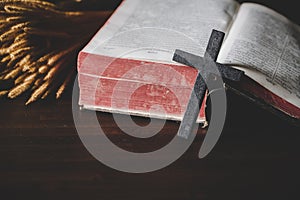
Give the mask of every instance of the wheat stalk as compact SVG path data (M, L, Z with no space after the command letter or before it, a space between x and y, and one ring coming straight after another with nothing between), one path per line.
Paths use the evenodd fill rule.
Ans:
M56 98L60 98L75 75L76 69L76 58L79 51L88 41L99 27L99 20L111 13L82 11L78 12L74 11L60 10L56 4L42 0L0 0L0 85L2 89L0 92L0 97L6 96L13 99L21 95L26 92L33 92L25 105L27 105L41 98L43 99L52 94L54 94ZM6 86L4 82L12 80L13 84Z

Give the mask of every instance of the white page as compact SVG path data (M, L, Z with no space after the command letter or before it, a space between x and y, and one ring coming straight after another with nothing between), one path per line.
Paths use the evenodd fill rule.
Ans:
M237 17L223 46L218 59L219 62L236 66L241 66L241 69L245 71L248 76L252 78L266 88L296 106L300 108L300 28L281 15L272 10L257 4L247 3L241 5Z
M160 61L169 63L172 62L172 56L176 49L184 50L199 55L203 57L212 29L215 29L226 32L239 6L237 2L230 0L188 0L184 1L180 0L125 0L108 22L96 35L93 39L83 51L89 53L114 57L123 57L128 58Z

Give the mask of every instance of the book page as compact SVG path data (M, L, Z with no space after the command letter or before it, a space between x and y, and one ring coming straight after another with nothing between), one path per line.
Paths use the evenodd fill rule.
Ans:
M106 24L96 35L93 39L83 51L89 53L114 57L151 60L166 62L170 63L176 49L184 50L199 55L203 56L213 28L215 29L226 32L232 20L238 9L239 5L237 2L230 0L188 0L184 1L180 0L125 0Z
M250 77L277 95L296 106L300 108L300 27L294 24L284 17L272 10L257 4L247 3L241 5L237 17L223 46L219 56L218 61L222 63L240 67Z

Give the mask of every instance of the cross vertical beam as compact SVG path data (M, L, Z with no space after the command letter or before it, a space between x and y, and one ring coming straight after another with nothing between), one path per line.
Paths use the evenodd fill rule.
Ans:
M207 91L207 87L206 83L207 83L209 75L211 74L211 70L199 70L198 68L198 73L192 92L183 120L178 131L178 136L187 139L193 130L203 102L205 95ZM212 65L216 66L216 61L222 45L225 35L224 33L219 31L213 30L204 56L204 63L200 59L198 64L202 63L203 67L208 67ZM189 54L186 54L184 58L179 55L180 52L176 50L173 60L180 63L189 65L190 61L197 62L191 54L189 60Z

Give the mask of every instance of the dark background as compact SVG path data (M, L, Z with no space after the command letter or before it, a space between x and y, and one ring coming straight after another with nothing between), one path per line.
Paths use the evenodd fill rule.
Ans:
M295 0L286 0L282 1L278 0L256 0L250 1L238 0L238 2L253 2L257 3L262 4L270 8L271 8L287 17L291 20L298 24L300 23L299 9L299 1Z
M24 106L25 97L14 100L0 99L0 199L152 199L244 199L300 199L299 189L300 171L300 129L262 109L247 100L232 93L228 94L229 107L227 120L220 140L211 154L204 159L198 160L197 155L206 131L200 130L198 135L192 147L177 161L168 167L159 171L146 174L127 174L110 169L99 162L90 155L82 144L76 132L73 121L71 106L71 91L60 100L49 99L45 101L40 101L27 107ZM110 114L98 113L99 121L105 127L105 131L113 142L126 149L135 150L149 150L167 143L177 131L179 124L174 122L168 122L160 135L148 141L130 140L117 128ZM278 11L299 24L299 15L297 1L270 1L256 1L264 4ZM89 10L109 10L114 8L119 4L120 0L100 1L95 0L93 4L82 8ZM148 123L147 119L135 117L134 120L141 125ZM74 9L79 7L78 4L71 3Z
M290 19L299 24L299 8L298 3L300 1L294 0L286 0L282 1L278 0L251 0L253 1L236 0L241 3L246 2L253 2L265 5L283 14L289 18ZM87 10L110 10L114 9L119 5L122 0L105 0L107 1L101 0L83 0L80 2L76 2L73 0L65 0L63 4L62 2L61 4L59 0L49 0L49 1L59 3L62 7L66 5L69 9L70 7L76 10L80 9Z
M277 0L251 0L253 1L236 0L241 3L246 2L253 2L265 5L288 17L290 19L299 24L300 20L299 13L299 1L295 0L281 0L283 1ZM102 1L96 0L83 0L80 2L74 3L74 0L70 0L63 4L67 4L69 8L71 6L75 9L80 9L97 10L101 9L102 10L109 10L114 9L120 4L121 0L105 0L107 1L100 0ZM54 2L59 2L59 0L51 0Z

